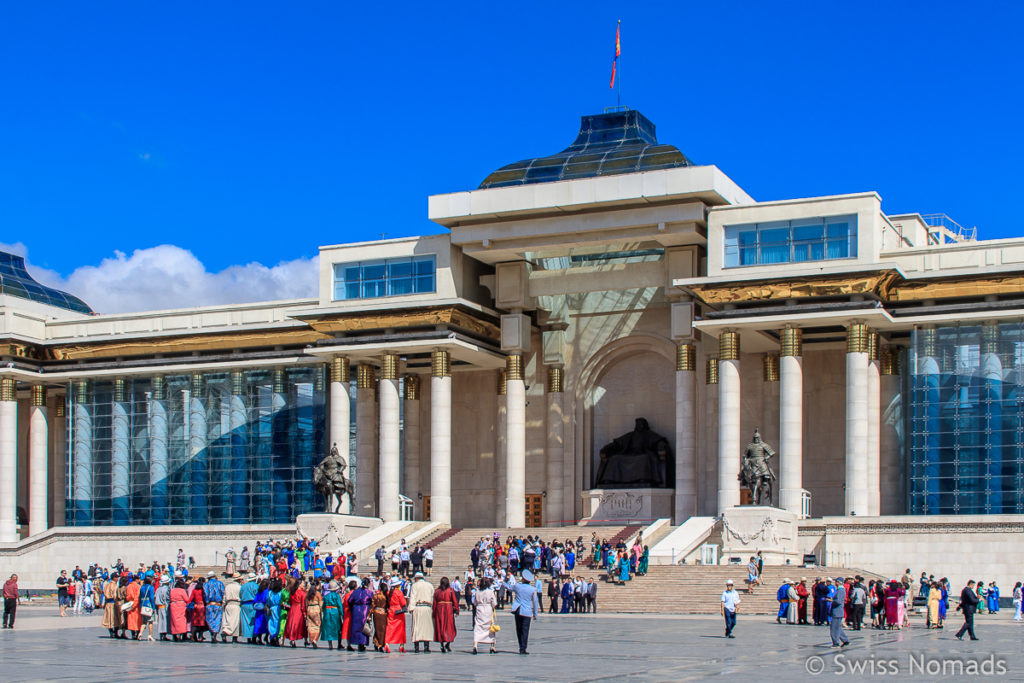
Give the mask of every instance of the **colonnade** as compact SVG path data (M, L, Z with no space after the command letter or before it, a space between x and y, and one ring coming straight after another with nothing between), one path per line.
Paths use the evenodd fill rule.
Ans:
M845 403L845 515L876 516L880 514L881 446L881 374L892 372L892 363L884 370L879 363L879 335L862 322L854 320L847 325L845 364L846 368ZM779 489L779 507L799 515L802 511L803 413L803 346L802 331L793 325L779 330L780 346L778 357ZM718 386L718 488L717 509L719 513L740 503L738 478L744 442L741 427L740 332L734 329L727 329L720 334L716 381ZM765 361L765 381L772 380L769 375L775 361Z

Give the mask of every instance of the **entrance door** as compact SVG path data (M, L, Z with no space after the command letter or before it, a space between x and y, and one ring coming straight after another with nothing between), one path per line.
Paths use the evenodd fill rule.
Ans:
M542 514L543 506L541 494L527 494L525 497L525 514L526 528L542 527Z
M423 499L423 519L427 521L431 521L431 510L430 495L424 495L422 501Z

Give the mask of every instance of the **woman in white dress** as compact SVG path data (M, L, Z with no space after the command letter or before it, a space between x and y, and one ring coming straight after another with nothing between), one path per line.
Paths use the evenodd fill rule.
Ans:
M490 653L495 653L495 633L491 631L491 626L494 622L494 612L497 602L493 589L491 579L485 577L481 579L480 584L475 593L475 602L476 608L475 613L473 635L473 654L477 654L477 643L490 643Z

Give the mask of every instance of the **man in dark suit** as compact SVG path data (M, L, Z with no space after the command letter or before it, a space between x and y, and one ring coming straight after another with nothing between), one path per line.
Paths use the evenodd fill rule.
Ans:
M830 633L833 646L845 647L850 643L849 639L846 635L842 627L845 614L845 607L846 591L843 577L835 578L836 590L832 603L831 612Z
M974 588L975 581L970 580L962 591L960 598L960 603L957 609L962 612L965 621L963 625L955 635L958 639L962 639L965 632L969 634L971 640L978 640L974 632L974 617L979 601Z

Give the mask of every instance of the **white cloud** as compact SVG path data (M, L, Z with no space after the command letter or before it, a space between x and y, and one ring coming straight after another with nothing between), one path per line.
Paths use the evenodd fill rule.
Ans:
M318 257L288 261L269 267L256 262L232 266L218 272L212 272L190 251L174 245L162 245L136 250L130 256L119 251L96 266L81 266L64 279L54 272L30 266L30 272L42 283L65 290L83 299L98 313L112 313L181 308L232 303L316 297L318 285ZM25 252L24 245L12 245Z

